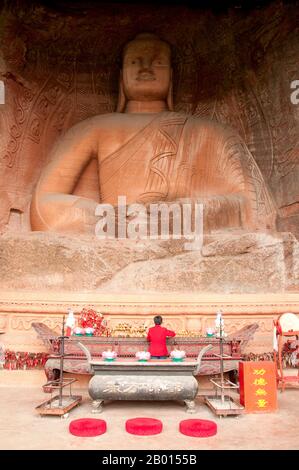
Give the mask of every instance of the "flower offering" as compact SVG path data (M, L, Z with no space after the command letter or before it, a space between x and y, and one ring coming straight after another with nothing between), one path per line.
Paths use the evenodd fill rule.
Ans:
M137 354L135 355L138 360L141 361L145 362L149 360L151 356L149 352L144 351L140 351L135 353Z
M97 312L93 309L83 308L80 314L79 321L79 326L85 329L90 328L94 331L92 334L96 336L100 336L104 335L108 336L108 330L106 322L102 314ZM91 335L89 332L85 334Z
M94 332L94 328L88 327L83 331L85 331L85 335L88 336L93 336Z
M172 360L178 362L179 362L183 361L186 355L185 351L174 349L176 350L171 351L170 355Z
M209 337L213 337L215 334L215 330L212 328L207 328L206 332L206 336Z
M102 352L102 356L105 361L114 361L116 359L117 355L118 354L114 351L108 350L109 351L104 351Z
M79 327L75 327L73 331L73 333L77 336L83 336L85 332L83 328Z

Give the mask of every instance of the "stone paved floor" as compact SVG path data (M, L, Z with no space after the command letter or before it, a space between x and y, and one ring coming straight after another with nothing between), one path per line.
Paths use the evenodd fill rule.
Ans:
M278 393L279 410L272 414L249 414L237 417L216 418L199 396L197 400L197 413L193 415L186 415L183 404L166 402L111 402L106 405L102 414L96 415L91 413L90 399L86 387L73 389L84 397L82 404L71 411L67 419L51 416L40 417L34 408L51 397L41 390L40 383L44 383L43 375L39 375L30 382L16 380L18 386L6 379L11 372L0 370L0 398L1 402L0 437L0 449L18 450L22 449L109 450L117 449L124 450L141 449L152 450L163 449L178 450L259 449L299 449L299 389L288 389L283 393ZM104 435L90 438L75 437L69 433L68 427L71 420L85 417L98 417L107 421L107 431ZM218 432L216 436L208 438L192 438L180 434L178 428L181 419L196 418L215 420L218 425ZM142 416L161 419L164 427L162 434L150 437L129 435L125 430L125 419Z

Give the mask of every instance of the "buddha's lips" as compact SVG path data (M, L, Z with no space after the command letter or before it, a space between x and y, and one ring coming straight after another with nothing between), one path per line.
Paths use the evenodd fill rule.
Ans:
M140 73L137 77L136 79L139 81L152 81L156 80L155 76L151 73Z

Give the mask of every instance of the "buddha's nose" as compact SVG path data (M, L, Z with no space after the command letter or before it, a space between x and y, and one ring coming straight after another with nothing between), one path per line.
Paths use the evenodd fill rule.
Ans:
M152 69L152 61L150 57L143 57L140 62L140 63L142 70L146 70L147 71Z

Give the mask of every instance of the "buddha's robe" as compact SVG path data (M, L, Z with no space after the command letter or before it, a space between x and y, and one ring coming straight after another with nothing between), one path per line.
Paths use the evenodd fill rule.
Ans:
M275 224L275 207L257 164L244 143L233 131L211 121L172 112L159 113L145 128L140 131L127 143L101 162L99 169L101 202L116 205L120 195L126 195L127 203L137 202L146 203L158 201L173 201L185 198L202 201L205 205L208 215L205 221L209 228L240 227L252 230L270 228ZM136 198L136 188L138 188L138 195Z
M45 169L37 185L31 206L31 224L33 230L81 233L95 233L95 209L98 202L73 194L73 190L90 158L97 158L99 166L100 203L117 205L119 196L126 196L127 204L138 202L146 204L153 202L170 202L186 199L204 203L204 230L232 228L251 230L274 229L276 212L272 199L257 165L246 146L234 132L214 122L174 112L156 113L147 125L137 132L123 145L108 155L100 156L101 126L105 116L98 120L81 124L70 130L61 150L57 151ZM114 116L110 115L108 123L112 125ZM121 122L122 115L118 114L116 118Z

